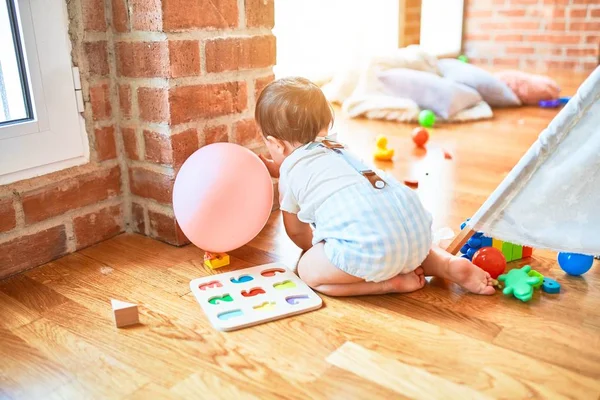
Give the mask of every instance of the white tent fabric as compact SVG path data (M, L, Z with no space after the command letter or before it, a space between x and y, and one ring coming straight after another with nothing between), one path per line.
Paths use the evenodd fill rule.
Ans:
M539 136L537 140L466 225L475 231L482 231L488 236L513 243L539 248L593 255L600 255L600 66L584 82L573 97Z

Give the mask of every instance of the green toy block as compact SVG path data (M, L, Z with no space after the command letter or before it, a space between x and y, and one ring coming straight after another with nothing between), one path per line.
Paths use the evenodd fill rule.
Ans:
M539 277L535 276L530 276L528 275L531 270L531 266L527 265L519 269L514 269L505 274L499 275L498 280L504 282L505 288L502 293L507 296L512 295L516 298L524 302L530 301L533 295L534 287L532 287L541 281Z
M502 252L504 255L507 263L508 262L513 261L512 255L513 249L514 244L507 242L503 242L502 247Z
M512 261L517 260L519 260L523 258L522 253L523 255L523 247L520 245L513 244L512 253Z
M543 283L544 277L542 274L535 270L532 270L527 274L531 277L538 277L540 282L534 285L533 284L534 289L537 289L541 287Z

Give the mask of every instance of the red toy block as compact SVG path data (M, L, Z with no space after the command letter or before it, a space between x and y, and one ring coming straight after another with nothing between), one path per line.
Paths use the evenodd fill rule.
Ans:
M522 258L531 257L533 249L530 247L523 246L522 254Z

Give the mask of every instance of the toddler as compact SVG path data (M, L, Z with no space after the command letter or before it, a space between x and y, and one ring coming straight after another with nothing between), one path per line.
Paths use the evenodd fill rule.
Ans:
M279 178L280 205L287 234L303 252L298 264L298 275L313 289L330 296L347 296L416 291L425 285L424 276L437 276L454 282L474 293L490 295L494 293L490 275L464 258L456 257L439 248L432 248L432 218L424 208L415 192L390 176L370 171L338 144L324 139L333 121L333 111L319 87L304 78L282 78L269 84L260 95L256 106L255 117L272 159L261 157L272 176Z

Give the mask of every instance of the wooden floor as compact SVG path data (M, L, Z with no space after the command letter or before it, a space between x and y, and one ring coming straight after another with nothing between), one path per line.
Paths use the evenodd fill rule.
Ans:
M193 247L175 248L138 235L125 234L0 283L0 398L63 399L114 398L139 399L180 398L334 399L415 398L559 398L598 399L600 395L600 265L581 278L568 277L556 266L554 253L535 251L533 259L511 264L511 268L526 263L560 282L563 289L560 295L537 294L526 304L499 294L489 297L471 295L450 284L434 279L423 289L412 294L346 298L322 297L325 305L319 310L227 334L212 329L189 289L189 280L210 274L202 265L203 252ZM434 214L436 228L448 226L457 232L459 224L477 209L556 113L556 109L523 108L497 111L493 121L439 127L433 131L427 154L415 150L408 136L413 126L382 122L348 121L338 112L337 126L341 139L370 159L376 133L386 133L397 153L395 163L378 165L392 170L398 178L413 177L420 179L420 196ZM232 264L225 271L277 261L294 267L300 252L285 236L278 212L273 214L266 229L245 248L231 252ZM114 328L110 298L140 304L140 325L125 329ZM571 77L564 86L564 94L572 94L582 77ZM453 160L443 159L443 150L452 152Z

